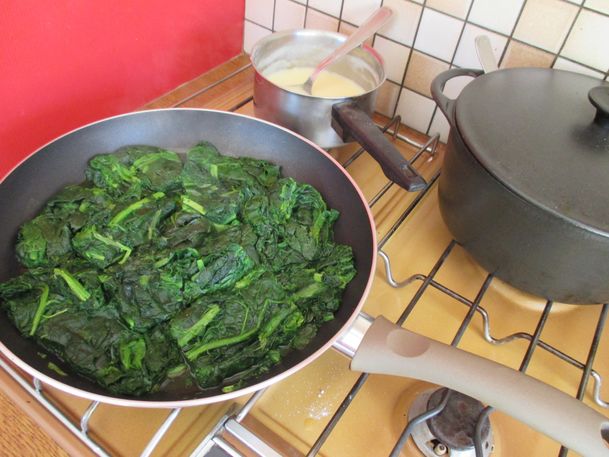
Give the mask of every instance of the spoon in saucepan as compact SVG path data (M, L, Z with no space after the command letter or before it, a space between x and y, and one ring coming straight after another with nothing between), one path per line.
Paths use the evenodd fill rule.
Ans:
M341 58L360 45L383 26L393 14L391 9L387 7L381 7L367 19L364 22L355 32L348 37L346 41L318 64L305 82L302 87L307 94L311 94L313 84L320 72L337 60Z

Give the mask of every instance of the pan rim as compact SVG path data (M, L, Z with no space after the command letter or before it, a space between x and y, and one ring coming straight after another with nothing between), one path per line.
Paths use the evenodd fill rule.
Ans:
M8 176L32 156L53 143L73 133L97 124L123 117L132 116L148 112L186 111L209 112L249 119L281 130L308 144L328 159L346 178L350 183L358 196L365 209L370 225L372 244L370 272L364 289L358 303L340 328L318 349L294 365L270 378L234 391L226 393L183 400L147 400L143 399L115 397L87 391L64 383L37 370L18 357L0 341L0 353L22 370L46 384L59 390L77 397L112 405L120 406L146 408L162 408L169 409L204 405L226 401L256 392L280 381L295 373L315 360L332 347L342 334L348 330L358 316L370 292L376 269L377 255L377 238L376 229L372 213L367 201L360 188L351 176L334 157L318 145L304 137L286 128L273 123L244 114L220 110L201 108L159 108L155 109L134 111L100 119L71 130L53 139L26 156L15 165L9 171L0 181L0 186Z

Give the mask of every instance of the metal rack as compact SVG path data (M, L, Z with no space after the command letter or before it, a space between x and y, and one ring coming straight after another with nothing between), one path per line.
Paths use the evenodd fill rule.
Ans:
M396 322L401 325L405 323L426 291L432 287L469 309L452 339L452 346L458 346L464 334L477 313L482 319L484 339L492 345L502 345L518 339L528 341L528 348L520 364L519 370L525 373L535 350L540 349L566 362L582 372L576 396L581 401L592 377L594 401L601 407L609 408L609 403L600 397L602 377L592 368L609 310L609 304L603 305L585 361L577 360L542 340L541 334L553 305L551 301L547 302L539 318L534 333L518 332L502 338L495 338L492 333L489 314L480 304L493 279L493 275L487 275L479 289L474 300L470 300L436 280L436 275L457 247L455 240L450 242L429 272L416 274L399 281L394 278L389 257L382 249L431 189L439 176L439 171L429 181L426 187L417 194L408 207L380 240L378 253L384 264L387 280L392 287L398 288L415 283L420 285ZM242 424L258 400L265 395L265 389L256 393L240 408L232 408L201 441L190 456L239 456L244 455L231 443L238 442L252 454L266 457L279 456L277 452ZM89 435L89 423L100 403L92 402L80 419L74 420L48 397L39 379L27 380L0 357L0 366L43 406L97 455L108 457L111 453ZM306 455L310 457L316 456L368 379L369 374L361 374L342 401L317 439ZM415 167L435 153L438 137L434 137L422 145L399 133L400 117L395 117L382 129L391 133L394 138L417 148L417 152L409 162ZM398 456L416 425L440 413L448 400L450 393L442 399L439 406L410 420L397 441L390 456ZM181 412L180 408L171 410L162 425L157 429L151 431L152 437L140 454L144 457L151 455ZM482 457L481 423L492 413L492 408L487 406L479 417L474 440L477 457ZM391 187L393 183L388 183L368 202L372 208ZM365 150L359 148L343 165L347 169ZM561 448L558 456L566 456L569 450Z

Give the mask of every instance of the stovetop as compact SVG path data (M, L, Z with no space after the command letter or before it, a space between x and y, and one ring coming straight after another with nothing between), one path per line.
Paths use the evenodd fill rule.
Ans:
M370 204L377 227L380 261L364 311L373 316L380 314L416 332L518 369L586 402L609 417L602 379L609 375L609 337L603 331L608 305L578 306L549 303L511 288L481 269L451 237L440 217L435 184L441 168L443 147L403 127L396 132L399 118L392 122L379 118L380 125L395 135L395 144L430 184L422 191L411 194L387 182L378 165L356 145L331 152L357 181ZM97 455L215 455L352 456L423 455L411 437L431 442L432 453L456 457L477 454L460 450L446 451L442 443L432 442L416 424L419 416L441 401L431 385L411 379L350 372L348 359L334 351L330 351L291 377L256 394L225 403L179 410L147 410L89 403L27 379L3 360L0 365L70 430L61 444L68 448L69 440L81 440ZM251 69L244 59L234 61L220 73L204 76L150 104L148 108L168 106L210 107L252 114L251 89ZM479 406L489 417L492 437L479 433L478 444L495 456L538 455L568 455L560 445L506 415ZM436 404L428 402L434 394Z

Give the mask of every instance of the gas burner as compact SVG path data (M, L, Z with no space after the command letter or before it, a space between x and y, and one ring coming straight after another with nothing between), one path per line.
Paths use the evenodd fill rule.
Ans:
M444 409L433 417L416 425L412 432L412 437L415 444L425 457L445 456L450 457L475 457L474 437L477 420L484 408L483 404L477 400L455 391L451 391L448 401ZM427 390L415 398L408 412L408 420L411 421L418 416L434 409L442 402L446 387L433 390ZM492 432L489 419L485 417L481 432L483 457L489 457L494 449Z

